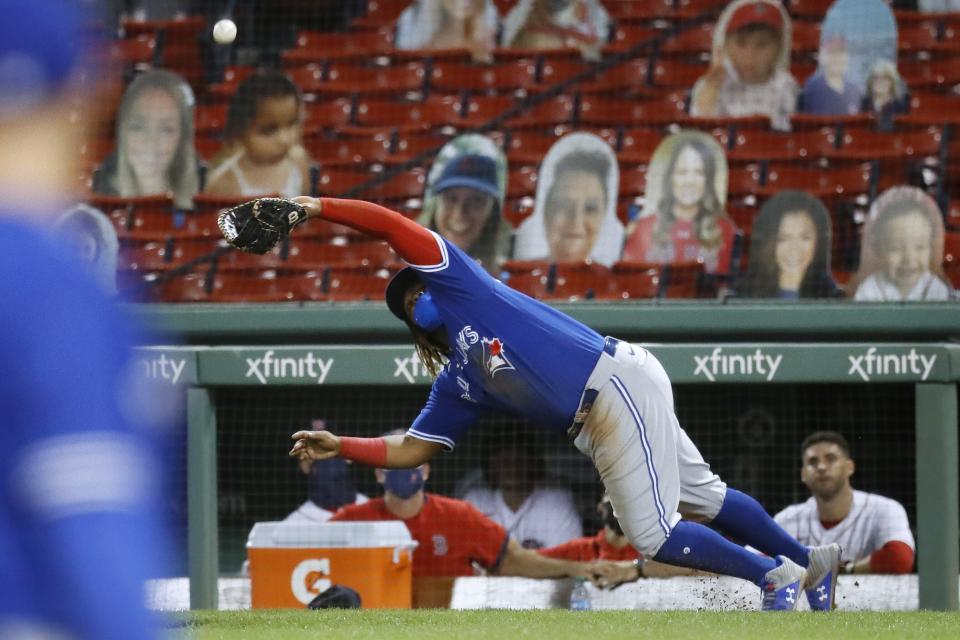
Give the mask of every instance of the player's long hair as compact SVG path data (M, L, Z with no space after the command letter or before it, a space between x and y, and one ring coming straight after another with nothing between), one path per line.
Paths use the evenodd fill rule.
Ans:
M443 328L431 333L425 331L409 321L405 321L414 339L416 353L421 363L433 378L437 377L448 361L449 348L437 337L438 332L442 332Z
M780 193L766 202L753 224L748 271L738 289L738 296L754 298L779 298L779 270L776 259L776 247L781 222L786 214L801 213L807 216L814 226L816 233L816 243L813 256L805 272L798 291L799 298L817 298L834 297L839 293L830 271L831 231L829 213L820 200L805 192L788 190Z
M180 138L175 155L167 170L167 180L177 208L193 208L192 200L199 188L196 153L193 146L194 134L194 110L195 102L192 90L185 80L176 74L165 70L154 70L137 76L125 91L117 116L117 159L115 175L105 177L117 195L124 197L151 195L143 193L127 156L128 132L133 108L141 94L148 90L159 89L168 94L177 105L180 119Z
M705 249L717 249L722 242L722 234L716 219L725 215L724 208L715 190L715 179L717 170L716 161L713 154L704 142L696 138L689 138L678 141L673 150L667 167L663 174L661 197L657 207L657 217L653 237L654 245L662 248L671 246L671 230L677 219L674 212L676 201L673 191L672 181L677 161L683 150L691 147L703 161L705 178L704 193L698 205L698 210L694 220L695 233L698 240Z

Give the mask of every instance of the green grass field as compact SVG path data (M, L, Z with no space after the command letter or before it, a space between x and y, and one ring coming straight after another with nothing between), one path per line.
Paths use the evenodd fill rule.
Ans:
M661 640L768 640L782 638L801 640L832 640L837 638L857 640L906 639L928 640L960 638L960 613L912 612L836 612L831 614L797 613L764 614L759 612L660 612L614 611L573 612L561 610L533 611L484 610L480 611L425 610L409 611L311 611L264 610L254 611L195 612L174 619L182 628L170 631L170 640L188 637L199 640L296 640L305 639L446 640L502 638L506 639L591 640L642 638Z

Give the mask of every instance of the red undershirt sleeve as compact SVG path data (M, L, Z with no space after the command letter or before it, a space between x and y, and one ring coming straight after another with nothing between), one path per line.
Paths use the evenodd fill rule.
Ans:
M437 237L423 226L397 212L367 201L331 198L322 198L322 208L321 217L329 221L345 225L387 242L403 260L412 265L422 266L440 264L443 258Z
M899 541L889 541L879 549L871 554L870 559L871 570L876 573L887 574L906 574L912 570L914 562L914 551L906 543Z

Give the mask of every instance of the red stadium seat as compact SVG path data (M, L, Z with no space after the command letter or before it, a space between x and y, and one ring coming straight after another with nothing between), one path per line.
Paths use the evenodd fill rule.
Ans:
M628 127L661 126L683 121L687 119L681 105L669 100L641 102L593 96L582 96L577 120L583 125L602 126L623 126Z
M456 98L448 96L440 96L420 102L399 102L391 100L362 99L356 103L354 117L357 127L340 127L343 134L357 134L362 132L362 127L390 126L400 131L407 132L456 126L460 118L460 101Z
M673 37L668 39L661 48L661 52L666 55L699 56L703 55L708 57L712 49L713 32L715 26L713 22L707 22L683 30Z
M662 60L656 62L650 75L651 84L658 87L675 88L688 90L692 88L696 82L708 69L707 65L702 63L691 63L680 61Z
M671 16L676 19L688 19L700 17L706 15L718 15L728 3L724 0L673 0Z
M303 95L309 100L318 94L323 92L328 85L325 76L323 66L315 64L308 64L299 67L295 67L287 70L286 74L297 86Z
M610 270L605 266L587 261L574 263L556 263L555 268L555 279L545 295L549 299L575 300L605 297L610 288L611 280Z
M924 89L948 90L960 83L960 57L954 56L946 58L900 62L897 67L903 80L910 89L914 91Z
M874 116L870 114L832 115L823 115L804 113L796 113L791 116L791 128L795 132L825 129L825 128L834 129L841 125L845 130L850 128L870 129L875 128Z
M120 238L125 238L158 239L175 232L175 221L172 196L166 195L128 197L108 196L95 194L87 197L88 204L104 212L112 222Z
M835 137L833 131L804 131L788 133L743 129L737 131L732 147L727 149L728 158L732 161L787 160L808 160L832 156L836 151Z
M409 94L422 97L425 86L426 76L424 65L419 62L410 62L399 66L387 67L370 67L348 64L330 64L327 80L316 84L313 92L324 97L330 97L351 95L370 96L402 96Z
M211 300L207 287L207 273L202 273L191 273L158 282L149 294L154 298L163 302L207 302Z
M759 197L770 197L781 191L788 189L796 189L808 192L820 198L837 197L852 198L869 192L870 180L870 169L858 166L813 170L806 167L785 165L780 167L771 166L767 174L767 183L756 190Z
M349 169L321 169L319 174L317 187L318 195L332 197L336 197L341 196L351 189L368 182L375 177L368 172Z
M605 57L610 55L629 51L635 47L644 55L651 51L654 39L658 32L652 27L636 24L618 24L609 42L602 48L602 52Z
M534 298L541 299L547 295L547 275L545 274L518 274L509 276L504 282L512 288Z
M530 165L535 167L539 165L548 151L558 139L554 136L532 131L511 131L506 150L509 166L515 166Z
M541 102L535 106L527 109L518 115L508 120L507 125L513 128L535 128L545 130L551 130L555 133L562 133L564 125L568 128L573 126L575 109L575 103L572 97L567 95L561 95Z
M214 302L233 303L263 303L327 299L320 287L322 280L320 273L312 272L280 273L271 270L259 272L217 272L213 277L210 287L209 300Z
M307 270L317 270L329 267L376 268L395 263L396 258L389 246L382 242L366 241L343 244L335 244L296 239L290 245L285 267L290 269Z
M399 136L395 139L394 155L401 157L406 161L424 155L422 166L429 166L440 149L449 141L448 137L430 132L431 133L416 133Z
M316 137L309 137L304 139L304 143L310 156L321 166L363 167L372 164L381 164L389 163L392 159L392 142L388 137L374 137L350 138L330 140Z
M369 60L376 57L389 55L393 51L392 36L392 28L383 30L355 33L340 33L303 31L298 36L296 48L286 50L282 54L283 63L288 66L299 66L314 63L320 64L328 61L351 60Z
M121 29L127 38L143 35L152 35L163 39L162 55L160 63L164 68L178 73L185 78L198 93L203 93L203 64L200 53L200 35L207 27L206 19L202 16L189 16L170 20L150 20L142 21L126 19L121 22Z
M622 98L624 94L631 95L639 94L649 97L659 95L660 91L650 88L647 82L647 74L648 62L643 59L633 59L617 65L604 72L574 86L572 90L584 94L595 94L608 95Z
M365 15L357 18L352 23L354 28L366 30L380 28L392 27L396 22L403 10L410 5L409 0L369 0L367 3L367 10Z
M818 52L820 44L820 26L819 22L810 22L794 21L792 27L792 47L791 52L794 59L802 58L808 58Z
M517 61L491 65L477 65L442 62L435 64L432 69L430 80L431 89L446 92L453 92L466 90L479 92L507 94L532 88L536 83L536 63L531 60L517 60Z
M942 136L936 128L909 132L887 133L855 130L845 131L842 140L842 145L833 153L834 157L850 160L879 160L883 159L916 160L930 157L937 158L941 152Z
M730 166L728 173L728 197L731 199L755 195L760 187L760 170L755 166Z
M960 124L960 97L953 95L946 95L935 93L924 92L911 94L909 113L895 118L895 122L898 127L905 126L921 126L950 124L955 125Z
M371 273L368 269L343 268L341 269L330 269L328 273L327 296L331 301L383 301L385 289L391 275L389 270L379 270Z
M631 129L623 132L621 140L621 147L617 155L621 165L646 165L665 136L659 131L651 129Z
M208 101L227 102L233 97L239 84L257 69L252 66L231 65L226 67L223 78L220 82L213 83L208 85L206 97Z
M313 136L328 132L335 133L340 127L349 123L352 116L352 104L350 99L344 98L306 104L306 114L303 127L305 137Z
M661 264L621 261L614 264L612 268L612 281L611 288L622 299L646 299L658 297L660 285Z
M467 101L465 116L459 121L464 127L475 127L485 124L517 105L514 97L506 95L471 95Z
M501 271L509 276L522 275L546 275L550 268L551 262L544 260L505 260L501 267Z
M152 66L156 63L156 34L150 33L143 33L138 35L126 38L112 40L106 43L104 54L107 58L124 66L139 68L144 68Z
M265 254L259 255L237 250L229 250L219 257L217 261L217 269L223 271L245 271L249 272L282 268L286 263L283 257L284 247L282 242ZM298 226L297 237L301 237L300 230Z
M620 171L619 194L621 198L635 198L643 196L646 191L646 182L647 172L645 168L633 168Z
M535 197L536 191L537 171L536 167L529 166L511 170L507 179L507 197L511 198L530 197Z
M126 240L121 242L118 255L118 262L119 268L143 273L148 272L155 272L169 269L171 265L168 247L172 247L172 242L168 239L152 241L132 241Z
M199 135L222 134L226 123L227 111L227 104L211 104L209 105L199 105L195 107L194 116L194 123L195 133Z
M835 0L791 0L784 5L788 8L790 15L796 18L806 19L820 21L824 18L828 9L833 5Z

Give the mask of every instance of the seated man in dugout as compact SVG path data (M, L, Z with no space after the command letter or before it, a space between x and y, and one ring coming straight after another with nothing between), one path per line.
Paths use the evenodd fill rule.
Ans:
M787 507L775 516L776 522L803 544L809 546L838 542L843 550L841 573L852 574L880 573L885 574L905 574L911 571L914 563L915 543L904 507L894 499L853 489L850 480L856 468L848 443L841 434L831 431L818 431L808 436L801 445L801 479L812 494L807 501Z
M550 558L524 548L508 534L506 530L465 501L425 492L423 487L430 474L430 464L424 464L414 469L375 470L377 481L384 486L384 496L362 504L347 505L335 513L330 522L402 520L418 544L413 557L413 604L415 608L449 606L454 581L457 577L483 574L535 578L585 577L600 586L611 581L605 576L619 569L611 563L603 561L589 563Z

